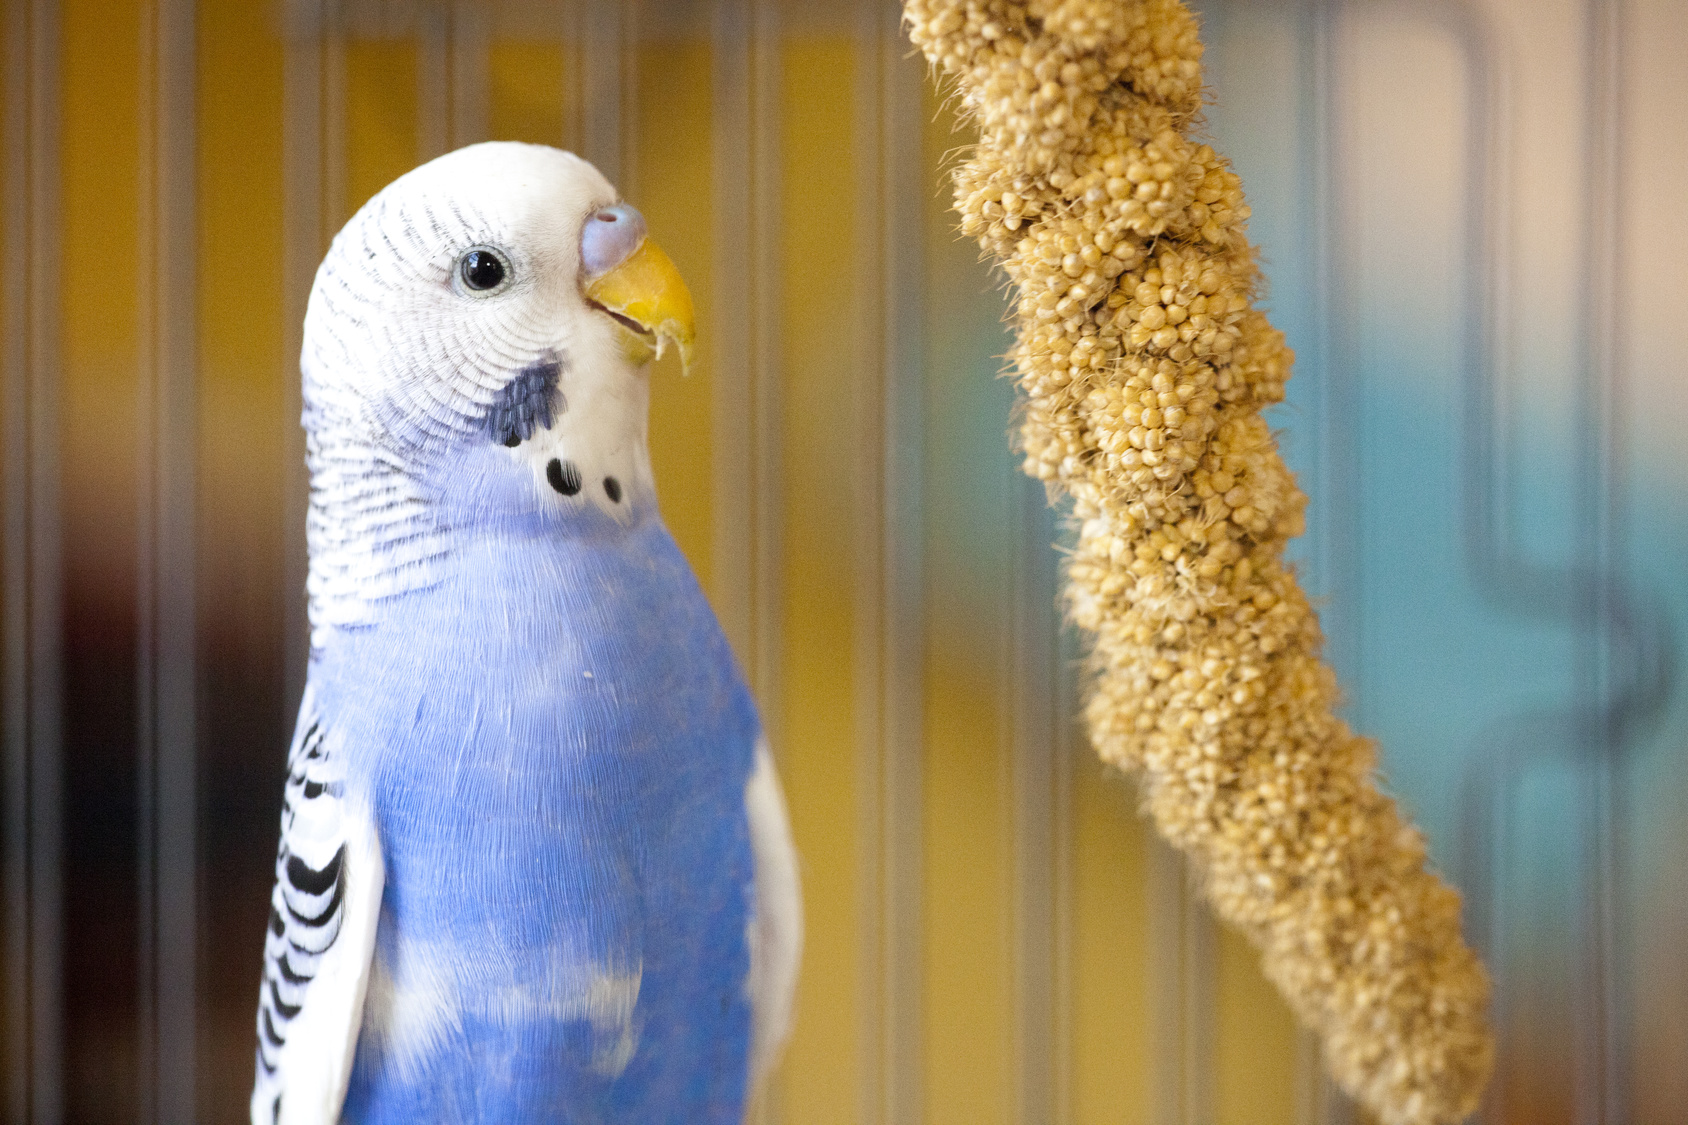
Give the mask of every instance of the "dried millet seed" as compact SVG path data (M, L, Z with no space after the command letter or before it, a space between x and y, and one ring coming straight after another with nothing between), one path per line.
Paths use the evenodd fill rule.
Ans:
M1260 410L1282 399L1293 356L1254 302L1260 275L1243 227L1250 215L1237 177L1213 147L1193 139L1202 93L1197 21L1177 0L906 0L910 36L955 87L981 138L953 177L961 228L997 260L1015 286L1013 369L1027 400L1018 439L1027 472L1070 501L1079 536L1065 573L1068 615L1091 634L1094 681L1085 713L1098 754L1139 777L1157 829L1192 859L1216 912L1261 948L1266 974L1323 1039L1332 1074L1389 1125L1436 1125L1460 1120L1476 1105L1492 1062L1484 971L1459 936L1459 896L1427 871L1423 840L1373 784L1374 749L1335 717L1336 679L1322 660L1318 622L1282 556L1286 541L1302 531L1305 499L1281 459Z

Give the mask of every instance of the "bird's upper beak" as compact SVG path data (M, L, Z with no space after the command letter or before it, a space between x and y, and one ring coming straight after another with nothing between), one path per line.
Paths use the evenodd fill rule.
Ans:
M670 343L679 348L683 369L688 371L694 354L695 314L692 295L671 259L645 234L642 216L625 204L602 210L589 217L582 238L582 263L586 273L582 290L587 300L614 318L624 331L628 357L637 364L662 355Z

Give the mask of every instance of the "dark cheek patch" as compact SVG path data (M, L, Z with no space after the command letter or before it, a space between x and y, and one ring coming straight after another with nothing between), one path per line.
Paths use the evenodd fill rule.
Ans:
M548 462L546 469L547 480L555 491L565 496L574 496L580 492L582 485L582 477L576 465L571 460L567 462L554 458Z
M567 410L566 400L558 388L565 362L557 355L549 355L521 370L498 392L483 418L483 430L492 440L513 448L532 437L539 428L550 428L555 416L559 416Z

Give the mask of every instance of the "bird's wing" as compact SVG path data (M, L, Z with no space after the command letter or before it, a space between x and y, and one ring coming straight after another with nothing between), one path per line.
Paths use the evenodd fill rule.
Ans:
M307 686L289 759L257 1021L258 1041L256 1080L250 1108L252 1125L331 1125L338 1120L356 1048L384 884L384 867L378 838L368 804L347 790L345 763L331 750L336 743L326 717L318 712L313 687Z
M753 1032L750 1074L754 1090L765 1078L789 1032L801 950L803 925L799 873L781 786L765 739L758 743L753 774L747 784L745 797L755 869L754 908L749 927L750 963L747 990L752 1004Z

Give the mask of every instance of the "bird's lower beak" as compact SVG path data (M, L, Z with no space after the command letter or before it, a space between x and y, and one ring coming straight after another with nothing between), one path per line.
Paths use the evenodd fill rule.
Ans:
M638 363L663 355L670 341L678 348L684 370L689 371L694 352L695 314L691 293L670 258L648 237L640 246L615 266L586 284L583 291L587 299L617 320L625 332L629 358Z

